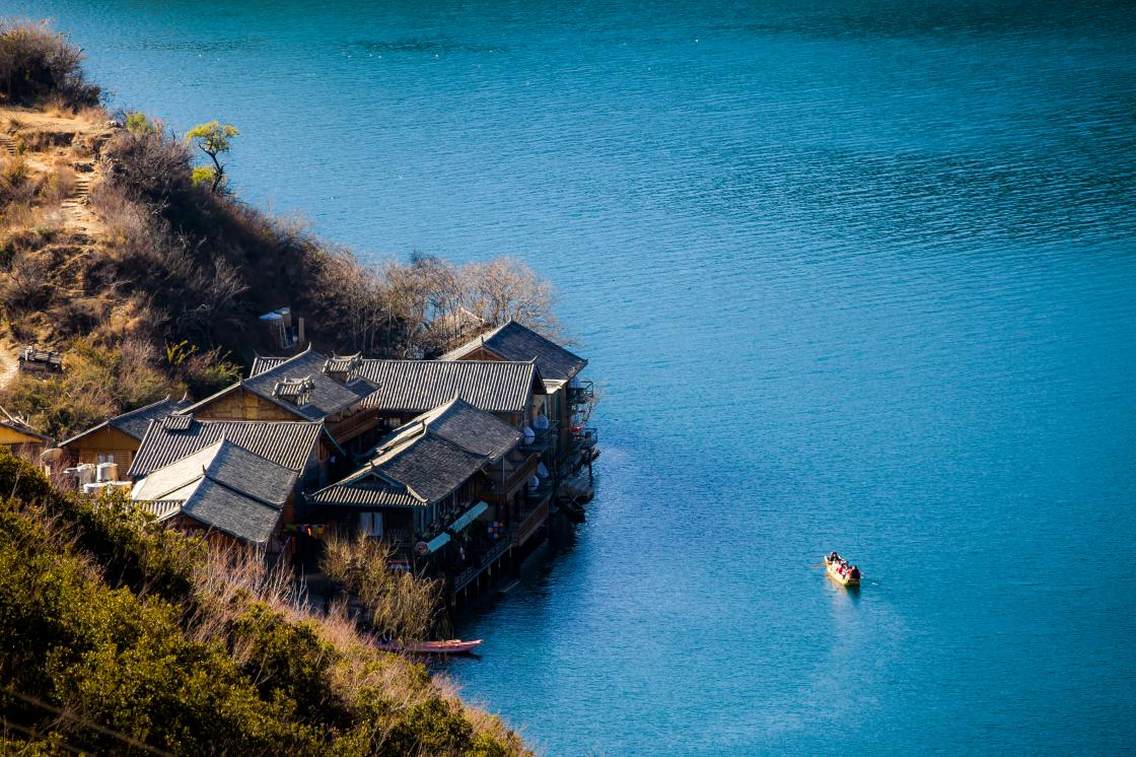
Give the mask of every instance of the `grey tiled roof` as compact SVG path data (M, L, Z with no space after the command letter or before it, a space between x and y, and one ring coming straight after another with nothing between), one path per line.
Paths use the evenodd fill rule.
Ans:
M302 416L312 420L323 419L349 408L370 394L374 388L365 381L355 376L345 383L341 383L324 372L328 357L309 349L293 357L283 361L241 382L246 389L264 398L282 405ZM295 404L279 397L280 386L298 380L311 381L311 390L304 404Z
M423 505L443 499L486 465L509 452L521 439L520 433L488 412L483 411L462 400L455 399L397 429L380 444L368 466L345 479L314 494L311 498L316 503L344 505L397 506Z
M278 509L207 479L202 481L195 496L183 505L181 513L206 525L246 541L259 544L266 542L271 537L282 517L282 511Z
M378 388L363 401L365 407L383 410L422 413L459 396L476 407L489 412L506 413L519 413L527 410L534 381L538 376L535 365L530 362L500 361L465 361L389 360L367 359L362 361L359 372Z
M180 502L180 513L205 525L254 543L262 543L270 537L280 520L282 509L297 482L296 472L280 466L249 451L228 440L223 439L156 470L136 483L132 492L132 499L160 503L154 510L161 510L164 518L174 514L170 503Z
M427 504L423 499L407 491L406 487L383 479L379 476L368 471L322 489L309 497L312 502L348 507L413 507Z
M586 366L587 361L532 330L514 321L509 322L471 340L442 356L441 360L457 360L483 346L505 360L521 361L534 360L545 380L562 381L570 379Z
M170 495L203 475L223 485L240 491L266 503L282 506L296 481L297 473L253 453L227 439L223 439L152 472L135 485L133 498L146 500L185 499Z
M137 503L147 511L154 515L159 520L164 520L179 513L181 509L182 502L177 500L150 500Z
M324 367L325 372L330 373L352 373L357 371L362 359L361 353L357 353L353 355L343 356L334 355L326 359Z
M416 419L390 435L380 446L380 450L388 448L397 442L400 432L424 423L431 434L444 439L476 454L495 460L504 455L520 441L522 436L518 430L491 414L480 410L462 399L456 399Z
M384 476L400 483L429 502L436 502L446 497L479 470L486 461L485 457L470 452L443 438L426 432L405 446L385 455L375 464Z
M287 421L239 421L201 420L194 418L186 430L169 429L162 421L152 422L136 454L128 475L133 478L144 476L157 469L166 466L222 439L227 439L259 456L298 473L304 468L323 429L323 422Z
M182 400L174 401L168 396L163 399L145 406L123 413L80 433L61 443L61 447L72 443L86 435L108 426L116 429L136 439L141 440L145 434L150 421L162 418L172 413L187 407L191 404L188 400Z
M111 426L141 441L151 420L158 419L189 406L191 402L185 399L175 401L167 397L162 400L146 406L122 414L108 421Z

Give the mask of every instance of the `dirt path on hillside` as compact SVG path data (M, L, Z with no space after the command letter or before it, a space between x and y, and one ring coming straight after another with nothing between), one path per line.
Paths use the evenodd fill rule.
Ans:
M12 344L6 341L0 342L0 390L5 388L18 376L18 353L16 349Z
M90 206L90 192L101 178L98 163L95 159L94 145L114 128L104 118L62 115L15 107L0 107L0 156L11 157L21 156L29 170L47 176L63 167L70 169L72 179L68 193L61 199L59 207L59 222L64 232L80 238L93 239L102 230L102 224Z

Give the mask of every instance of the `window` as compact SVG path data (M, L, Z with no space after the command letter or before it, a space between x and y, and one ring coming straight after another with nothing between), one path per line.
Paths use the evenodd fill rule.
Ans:
M360 531L371 537L380 538L383 536L383 518L381 512L360 512L359 517L358 526Z

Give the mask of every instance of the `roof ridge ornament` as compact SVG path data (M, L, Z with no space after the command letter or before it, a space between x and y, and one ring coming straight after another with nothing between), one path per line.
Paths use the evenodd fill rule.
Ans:
M315 383L311 376L306 376L301 378L284 378L277 380L273 388L272 396L292 403L298 406L302 406L310 402L312 393L315 387Z
M341 383L347 383L355 379L362 364L362 351L349 355L331 355L324 361L321 372Z

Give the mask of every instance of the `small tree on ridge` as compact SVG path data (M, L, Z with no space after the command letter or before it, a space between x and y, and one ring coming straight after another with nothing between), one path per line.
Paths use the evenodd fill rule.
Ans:
M195 126L186 133L186 140L195 144L211 159L213 166L195 168L193 172L194 183L211 182L210 191L217 192L222 185L224 177L224 166L217 157L231 150L231 139L239 135L238 129L230 124L221 124L217 119Z

